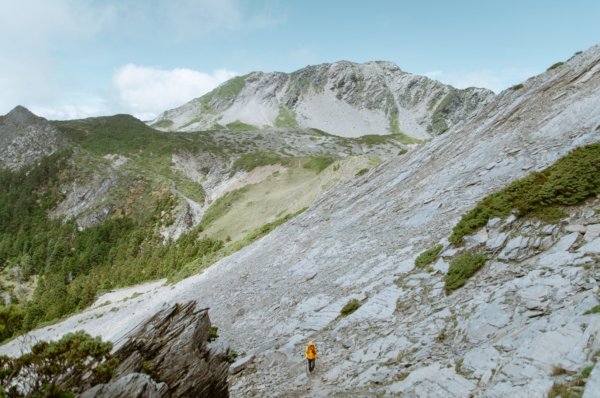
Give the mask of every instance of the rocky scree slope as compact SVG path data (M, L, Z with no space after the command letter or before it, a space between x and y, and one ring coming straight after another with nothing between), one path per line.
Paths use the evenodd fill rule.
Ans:
M150 124L160 129L188 131L207 129L217 126L277 127L284 128L295 127L316 128L341 136L358 136L366 134L402 133L417 139L426 139L462 125L480 111L495 95L487 89L471 88L460 90L425 77L404 72L393 63L380 61L358 64L346 61L310 66L289 74L278 72L269 73L255 72L229 80L211 92L182 106L162 113Z
M17 106L12 111L5 115L0 117L0 168L6 167L13 170L35 163L38 160L55 152L66 144L66 140L62 133L44 118L38 117L22 106Z
M570 211L564 225L555 226L509 220L493 220L480 235L469 238L474 246L494 247L497 252L464 287L450 295L444 294L444 273L455 248L449 247L446 240L458 219L482 197L531 172L545 168L576 147L600 141L600 46L571 58L561 66L524 82L522 88L503 92L467 125L404 156L387 161L359 178L329 192L310 209L263 238L199 274L168 287L160 283L133 288L141 293L133 300L112 300L116 311L97 306L57 324L33 332L28 336L46 340L79 328L117 342L143 318L170 303L193 299L208 306L222 337L254 364L231 379L232 396L419 396L546 396L554 383L593 364L593 354L600 349L600 320L598 314L582 315L598 303L598 271L597 200ZM414 267L417 254L440 242L447 247L430 273ZM308 339L315 339L321 353L316 372L308 379L304 370L303 349ZM363 304L348 317L340 317L340 309L351 299L357 299ZM23 337L1 347L1 353L17 352L26 342ZM600 365L595 365L588 379L589 386L598 385ZM585 397L597 397L597 390L585 389ZM498 236L504 233L508 237L498 245ZM563 376L554 371L554 367L565 369Z

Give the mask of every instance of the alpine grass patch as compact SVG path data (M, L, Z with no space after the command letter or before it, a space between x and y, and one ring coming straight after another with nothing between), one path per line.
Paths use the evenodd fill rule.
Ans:
M306 169L313 170L318 174L334 162L336 160L332 157L328 156L313 156L306 161L303 166Z
M489 220L495 217L507 217L514 209L519 217L528 216L552 223L557 221L565 215L559 206L571 206L579 204L587 199L600 193L600 142L575 149L552 165L540 172L535 172L512 183L500 191L491 194L484 198L471 210L465 214L454 228L449 240L454 244L460 244L464 236L474 232L486 225Z
M583 315L598 314L600 313L600 305L597 305L591 308L591 309L584 312Z

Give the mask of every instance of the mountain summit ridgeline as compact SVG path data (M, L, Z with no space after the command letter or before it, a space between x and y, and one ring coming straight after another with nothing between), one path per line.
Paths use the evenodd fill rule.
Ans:
M152 126L166 130L191 131L218 128L260 128L265 127L288 128L316 128L335 135L354 137L367 134L405 134L412 138L426 139L462 125L474 116L495 97L490 90L478 88L457 89L426 77L405 72L393 63L378 61L359 64L346 61L339 62L306 67L292 73L270 72L256 72L230 79L212 91L177 108L164 112L152 122Z

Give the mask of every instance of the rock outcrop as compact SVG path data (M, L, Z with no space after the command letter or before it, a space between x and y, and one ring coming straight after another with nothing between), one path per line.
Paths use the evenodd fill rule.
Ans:
M350 137L371 134L404 133L415 138L423 139L440 134L462 125L477 114L495 96L490 90L477 88L460 90L423 76L406 73L392 63L379 61L362 64L342 61L334 63L309 66L289 74L277 72L269 73L256 72L232 79L213 91L182 106L165 112L152 122L153 126L167 130L194 131L241 123L257 127L289 127L317 128L333 134Z
M52 154L62 147L66 141L61 132L57 129L45 119L35 115L27 109L21 106L17 106L7 114L0 118L0 168L7 167L14 170L34 163L44 157Z
M208 314L208 309L198 309L194 301L183 304L177 304L159 312L131 333L119 347L114 355L120 362L115 374L109 383L96 386L82 394L81 398L120 397L152 398L202 397L211 398L228 397L227 377L229 366L229 346L220 342L208 342L211 325Z

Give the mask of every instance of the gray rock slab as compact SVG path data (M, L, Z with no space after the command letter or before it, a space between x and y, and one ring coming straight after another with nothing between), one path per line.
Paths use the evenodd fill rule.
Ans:
M475 383L456 373L453 368L449 368L443 367L439 364L432 364L432 365L412 371L405 380L391 384L386 390L393 394L400 394L413 397L467 397L475 387Z
M229 369L229 373L231 374L235 374L240 372L245 369L249 365L254 362L255 358L255 355L250 355L239 359L230 365Z
M596 254L600 253L600 237L598 237L587 243L578 249L578 252L585 254L587 253L591 253Z
M486 249L493 251L500 249L505 242L508 236L508 234L503 232L501 232L497 234L491 235L490 239L486 242Z
M588 379L587 380L583 396L583 398L600 398L600 361L598 361L594 367Z

